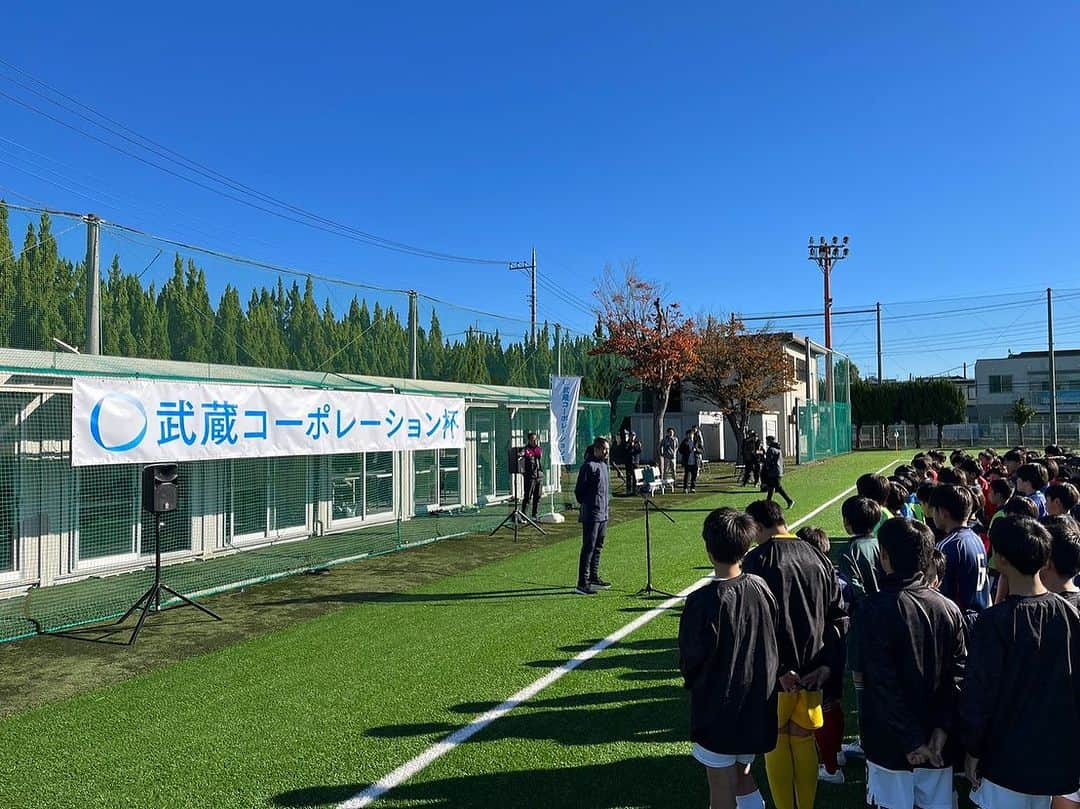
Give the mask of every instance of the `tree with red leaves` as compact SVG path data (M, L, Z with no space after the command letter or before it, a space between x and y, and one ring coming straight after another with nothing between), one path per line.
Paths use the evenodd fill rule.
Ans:
M683 315L679 302L664 300L665 293L657 283L643 279L638 272L635 261L623 265L621 276L607 266L594 294L598 301L599 317L607 337L590 353L617 355L627 362L626 375L634 378L641 387L653 394L653 451L658 454L665 417L673 386L684 378L697 364L697 350L700 338L692 320Z
M739 444L740 452L752 414L762 412L767 400L791 389L795 382L794 360L785 352L783 336L763 330L750 333L737 318L721 320L709 317L700 330L699 362L687 379L697 396L721 409Z

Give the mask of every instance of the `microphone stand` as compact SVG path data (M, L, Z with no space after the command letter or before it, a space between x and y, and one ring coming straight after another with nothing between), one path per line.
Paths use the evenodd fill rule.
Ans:
M676 597L674 594L659 589L653 586L652 581L650 511L658 512L671 523L675 525L675 520L669 515L667 511L660 507L650 495L646 494L643 498L645 515L646 583L635 595L648 597L653 595L669 597Z

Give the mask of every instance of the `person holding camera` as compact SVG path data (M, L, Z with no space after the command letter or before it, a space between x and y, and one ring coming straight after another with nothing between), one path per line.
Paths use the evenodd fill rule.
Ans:
M523 491L521 503L521 509L523 513L527 511L531 502L531 517L536 520L542 489L543 474L542 459L542 450L536 432L530 432L527 436L527 444L521 451L519 455L519 464L523 479Z
M661 476L664 481L670 480L674 483L676 471L675 468L675 462L679 444L674 427L667 427L666 434L660 444Z
M696 492L696 484L703 455L703 446L696 440L695 429L691 428L686 431L686 435L679 447L680 463L684 469L683 490L684 494Z

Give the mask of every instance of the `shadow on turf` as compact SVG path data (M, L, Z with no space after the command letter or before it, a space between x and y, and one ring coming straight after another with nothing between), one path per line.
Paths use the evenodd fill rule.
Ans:
M483 731L483 739L546 739L568 746L628 742L677 742L685 739L686 693L678 683L677 657L674 639L646 639L618 644L612 653L590 659L579 671L619 670L618 679L635 682L642 680L665 681L664 685L651 685L611 691L574 694L530 700ZM390 725L368 729L367 735L378 738L402 738L450 734L461 726L453 721ZM467 702L451 706L450 712L470 716L482 714L499 703ZM528 665L548 669L564 664L566 660L536 661ZM584 644L574 644L564 649L577 650Z
M134 618L123 624L109 623L40 634L55 638L102 645L128 647L136 622ZM161 628L172 626L186 626L197 623L208 623L215 620L204 615L185 612L180 620L164 620L160 619L174 608L167 608L158 613L150 614L144 631L150 631L152 627Z
M689 755L631 757L614 763L497 772L407 783L395 789L379 801L379 805L389 807L420 804L426 807L485 809L551 809L595 807L661 807L702 805L707 802L705 780L700 767ZM272 806L299 809L336 805L363 790L367 784L310 787L279 794L272 798Z
M345 604L368 603L432 603L477 600L568 595L574 595L574 587L565 585L554 585L538 587L502 590L456 593L420 593L376 591L360 591L348 593L339 593L273 601L261 602L260 606L280 606L309 603L338 603Z

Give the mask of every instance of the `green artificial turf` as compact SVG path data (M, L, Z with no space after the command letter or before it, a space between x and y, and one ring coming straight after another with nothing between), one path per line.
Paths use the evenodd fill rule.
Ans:
M63 809L332 807L657 603L633 596L645 579L642 520L612 526L601 570L616 586L590 599L571 595L579 543L573 535L400 593L336 590L338 609L137 676L0 718L0 807ZM688 755L686 699L677 674L677 609L667 612L493 724L376 805L468 807L673 807L706 805L704 775ZM755 493L744 491L691 498L666 495L676 525L653 517L654 582L676 592L707 573L699 528L707 510L722 504L745 505ZM898 459L892 452L859 453L790 472L784 482L797 501L793 520L852 485L857 475ZM859 806L864 788L857 782L843 787L821 786L819 807ZM811 521L839 536L839 502ZM271 609L275 590L255 588L246 597L254 606L263 591ZM847 768L853 781L862 781L857 765Z

